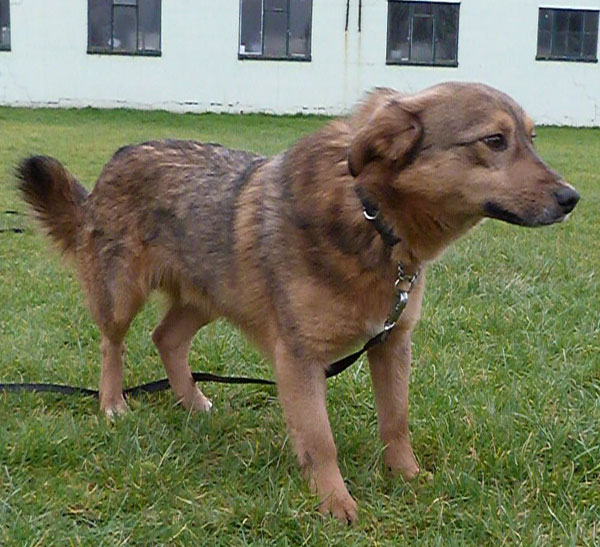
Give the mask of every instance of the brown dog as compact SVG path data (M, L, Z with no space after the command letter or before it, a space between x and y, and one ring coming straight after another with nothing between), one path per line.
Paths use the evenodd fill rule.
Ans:
M194 334L213 319L224 316L240 327L274 364L279 396L298 457L321 501L321 509L346 522L357 519L357 506L347 490L337 464L336 450L326 411L324 369L333 360L382 329L392 303L398 263L410 274L421 270L404 314L386 342L371 349L368 355L386 464L408 479L420 472L408 436L408 386L411 355L411 333L419 317L426 265L482 218L491 217L527 227L563 221L579 200L578 194L540 159L533 148L533 124L516 103L498 91L482 85L449 82L408 97L387 89L374 90L351 116L334 121L278 156L267 158L215 145L184 141L150 142L120 149L106 165L91 195L54 159L35 156L20 165L21 192L51 236L75 262L91 312L102 333L101 409L109 416L127 410L122 394L123 342L130 323L153 289L162 289L172 304L153 336L176 396L187 409L208 410L212 404L193 382L186 356Z

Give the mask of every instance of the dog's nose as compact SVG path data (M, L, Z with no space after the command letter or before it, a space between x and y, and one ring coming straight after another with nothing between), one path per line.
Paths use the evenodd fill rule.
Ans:
M562 207L564 214L570 213L574 209L580 198L580 194L572 188L566 187L555 192L555 196L560 206Z

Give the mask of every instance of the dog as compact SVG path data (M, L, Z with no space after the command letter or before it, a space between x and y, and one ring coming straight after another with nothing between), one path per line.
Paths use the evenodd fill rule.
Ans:
M419 318L427 267L449 244L487 217L530 228L564 221L580 199L578 193L540 159L533 146L534 124L516 102L498 90L476 83L444 83L409 96L390 89L374 89L348 116L336 119L282 153L269 158L216 145L174 140L154 141L119 149L104 167L91 194L56 160L45 156L30 156L18 166L19 191L49 235L75 264L90 311L101 332L100 407L109 418L128 409L122 394L124 339L130 323L155 288L165 293L171 306L152 334L177 400L187 409L208 411L212 404L193 380L186 356L195 333L210 321L223 316L241 329L273 364L279 398L298 460L320 502L320 511L350 523L357 520L357 505L344 484L326 411L324 371L330 362L383 329L394 297L394 283L409 295L408 305L385 341L369 349L368 356L386 465L408 480L420 472L409 439L408 394L411 353L411 334ZM399 265L415 281L413 286L397 275Z

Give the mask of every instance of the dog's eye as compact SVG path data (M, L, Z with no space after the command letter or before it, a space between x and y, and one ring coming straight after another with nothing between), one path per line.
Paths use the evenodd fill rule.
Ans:
M503 134L498 133L498 134L491 135L483 138L482 142L492 150L497 151L501 151L506 150L507 146L507 141Z

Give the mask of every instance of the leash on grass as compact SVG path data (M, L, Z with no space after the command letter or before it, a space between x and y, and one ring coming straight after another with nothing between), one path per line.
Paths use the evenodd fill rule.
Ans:
M0 384L0 393L4 392L11 393L26 392L45 393L49 392L67 395L77 395L88 396L98 398L100 394L98 390L89 389L81 387L47 383L14 383L12 384ZM226 377L208 373L200 372L193 372L192 375L195 381L204 381L220 383L239 384L251 384L274 385L274 382L269 380L243 377ZM122 394L126 397L136 396L142 393L153 393L165 390L169 388L169 383L167 378L129 388L124 390Z
M57 393L67 395L80 395L98 398L100 391L81 387L47 383L0 383L0 393L17 393L21 392L48 393ZM383 341L390 330L383 331L371 339L358 351L331 364L325 371L326 378L331 378L341 373L354 363L367 350ZM274 381L260 378L222 376L204 372L192 372L192 378L196 381L231 384L250 384L270 386L276 385ZM124 397L134 397L144 393L154 393L166 390L170 387L167 378L128 388L123 391Z
M6 228L0 228L0 233L13 233L17 234L24 233L25 229L21 227L10 227ZM5 210L2 214L9 215L13 215L24 216L24 214L14 210Z
M402 263L398 263L394 287L395 297L382 331L368 340L361 349L329 365L325 371L326 378L334 377L344 371L358 360L360 356L373 347L384 342L396 325L408 302L409 295L420 273L420 269L409 275L405 273ZM0 393L5 392L51 392L69 395L74 394L99 398L99 391L80 387L76 387L58 384L36 383L22 383L6 384L0 383ZM371 223L387 246L392 247L401 241L389 226L381 217L379 208L357 188L356 190L362 204L364 218ZM234 384L251 384L271 386L275 385L275 381L259 378L237 377L222 376L204 372L192 372L194 381ZM165 378L126 389L122 392L126 398L144 393L153 393L169 389L169 380ZM8 214L20 214L15 211L4 211Z
M45 393L49 392L70 395L81 395L99 398L99 391L80 387L57 384L43 383L20 383L6 384L0 383L0 393L4 392L8 393L25 392ZM195 381L232 384L251 384L271 386L276 385L274 381L260 378L234 377L222 376L204 372L193 372L192 376ZM381 342L381 338L385 331L368 341L362 349L330 365L326 370L326 378L330 378L342 372L351 365L366 351L374 345ZM122 392L125 397L137 396L143 393L154 393L168 389L170 384L166 378L126 389Z

